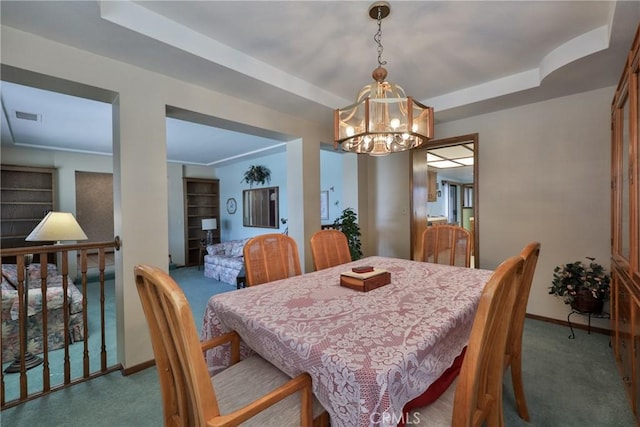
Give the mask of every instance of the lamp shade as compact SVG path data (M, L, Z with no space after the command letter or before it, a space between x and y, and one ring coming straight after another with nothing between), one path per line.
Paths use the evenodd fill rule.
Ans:
M86 240L87 236L71 213L63 212L58 212L50 211L43 219L33 230L27 237L25 241L67 241Z
M217 219L215 218L208 218L206 219L202 219L202 230L212 230L217 229Z

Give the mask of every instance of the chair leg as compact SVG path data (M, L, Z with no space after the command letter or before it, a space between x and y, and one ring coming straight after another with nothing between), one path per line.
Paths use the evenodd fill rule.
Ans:
M505 427L503 414L502 397L501 388L499 393L497 393L498 395L495 402L489 406L485 421L482 425L494 427ZM475 419L475 414L469 424L470 425L474 425Z
M313 420L313 427L329 427L330 425L330 419L328 413L324 410L320 415Z
M526 402L523 386L521 364L521 355L519 352L513 355L511 362L511 372L512 382L516 404L518 413L521 419L529 422L530 418Z

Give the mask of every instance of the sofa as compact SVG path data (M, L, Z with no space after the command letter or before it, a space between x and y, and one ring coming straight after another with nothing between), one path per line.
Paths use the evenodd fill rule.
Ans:
M240 272L244 267L243 249L245 245L251 238L245 238L247 239L233 240L217 244L207 245L206 249L207 253L204 257L204 276L210 278L230 284L237 285L237 278Z
M2 362L10 362L19 356L21 342L20 333L18 286L16 264L1 264L2 274L1 291L2 301L1 315L2 329ZM64 323L64 296L62 287L63 277L59 274L55 265L48 263L46 280L47 328L48 350L54 350L65 346ZM29 286L27 312L27 350L34 354L43 353L43 302L41 285L40 264L35 263L28 266L28 282ZM83 295L68 278L69 330L70 342L80 341L84 339L83 303Z

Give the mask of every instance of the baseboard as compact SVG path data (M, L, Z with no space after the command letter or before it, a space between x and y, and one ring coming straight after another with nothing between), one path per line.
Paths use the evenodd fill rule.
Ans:
M561 320L527 313L525 316L527 318L565 326L569 328L569 322ZM590 331L593 332L608 335L612 334L609 329L591 326ZM589 330L588 325L577 323L572 322L571 325L574 329Z
M144 370L151 367L155 366L155 359L152 359L152 360L138 364L128 368L122 368L121 371L124 377Z

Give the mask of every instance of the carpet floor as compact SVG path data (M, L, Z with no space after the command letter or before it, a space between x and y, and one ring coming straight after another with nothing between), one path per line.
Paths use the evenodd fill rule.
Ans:
M504 417L506 426L553 427L623 427L636 425L622 381L618 374L608 336L576 329L576 339L568 339L569 331L568 327L535 320L526 319L523 339L523 373L526 397L532 419L529 424L517 417L509 374L504 378ZM162 402L156 369L151 368L125 377L118 371L3 411L0 415L1 425L14 426L137 426L162 426ZM184 290L194 313L194 320L199 331L207 300L212 294L233 290L235 286L204 279L201 270L182 268L170 272Z

